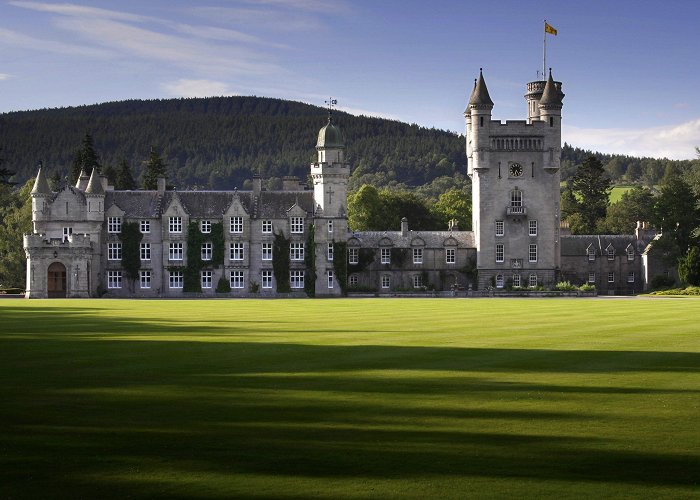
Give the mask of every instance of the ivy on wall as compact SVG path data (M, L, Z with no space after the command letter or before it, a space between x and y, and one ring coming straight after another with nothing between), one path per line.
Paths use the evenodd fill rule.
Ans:
M289 252L290 250L290 241L286 238L282 232L275 232L273 246L273 271L276 283L276 289L278 293L289 293L291 289L289 280L290 258Z
M225 241L222 221L217 223L212 223L210 237L213 245L212 254L212 264L217 267L223 266L224 262L225 248Z
M409 249L405 248L401 248L391 247L391 267L402 268L408 256Z
M143 235L137 222L123 222L119 238L122 243L122 257L121 262L127 278L132 281L137 279L141 267L140 252L140 242L142 241Z
M315 297L315 285L317 277L315 262L316 258L315 231L315 226L310 223L306 242L305 263L304 289L308 297Z
M333 265L336 279L341 289L342 294L344 297L347 293L347 242L337 242L333 241L333 252L334 256Z
M211 224L211 233L202 233L198 222L194 221L190 221L188 225L187 236L187 264L183 269L183 292L201 292L201 271L204 269L223 266L224 261L225 243L223 231L223 223L221 222ZM212 260L208 261L203 261L201 257L201 252L202 244L207 242L212 242ZM225 292L230 291L230 285L227 291L220 281L216 289L217 292Z
M366 248L360 248L358 254L358 260L357 264L348 264L348 272L353 273L360 272L366 269L375 259L376 252L374 249Z

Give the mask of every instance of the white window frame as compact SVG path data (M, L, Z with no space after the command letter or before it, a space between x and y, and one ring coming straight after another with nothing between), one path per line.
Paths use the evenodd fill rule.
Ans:
M413 289L418 289L423 287L423 283L422 276L421 274L414 274L412 277Z
M212 233L211 232L212 225L211 220L201 220L200 223L200 232L204 234Z
M169 289L179 289L183 288L184 284L183 273L182 271L169 271Z
M608 273L608 283L614 283L615 281L615 272L613 271L609 272Z
M529 244L528 255L528 261L532 263L537 262L538 258L538 251L537 244Z
M627 250L627 260L629 261L633 261L635 258L635 252L633 248L631 247L630 246Z
M513 274L512 279L512 285L518 287L522 286L521 285L521 278L520 274Z
M538 234L538 224L537 220L529 220L528 223L528 228L529 236L537 236Z
M455 264L456 262L456 249L454 248L446 248L445 251L445 260L446 264Z
M200 276L201 288L204 289L211 289L213 280L212 277L212 271L210 270L204 270L200 272Z
M169 233L177 234L182 233L182 216L171 216L168 223Z
M296 242L290 242L290 261L304 261L304 243Z
M384 289L389 289L391 285L391 276L387 274L383 274L381 277L381 287Z
M499 243L495 245L495 257L496 263L503 263L505 260L505 248L504 244L500 243Z
M587 249L587 253L588 261L590 262L595 261L595 257L596 257L594 248L589 248Z
M262 270L261 273L261 285L263 289L271 289L272 287L272 282L273 272L270 270Z
M304 234L304 217L290 217L290 232L294 234Z
M505 232L504 225L504 221L502 220L496 220L495 223L495 236L500 237L504 236Z
M184 248L182 242L170 242L169 245L169 261L180 261L184 260Z
M108 260L113 261L117 261L122 259L122 243L118 242L109 242L108 245Z
M230 287L233 289L244 289L245 285L245 275L244 271L240 270L233 270L230 274Z
M245 242L230 242L229 247L229 260L239 262L245 259Z
M332 270L328 270L327 273L327 285L328 289L333 289L334 287L334 274Z
M331 242L330 241L327 245L327 260L329 261L333 261L334 257L334 244Z
M381 264L391 264L391 248L381 248L380 251Z
M304 289L304 281L305 275L304 277L305 272L301 270L290 270L290 288L295 289Z
M151 287L151 271L149 270L140 270L139 272L140 288L143 289L150 289Z
M200 259L203 261L211 261L213 257L213 246L212 242L205 242L201 244Z
M235 234L243 234L243 216L231 216L230 219L230 233Z
M627 277L627 282L630 283L634 283L635 281L635 275L634 271L629 271Z
M614 247L610 246L606 249L607 260L609 261L613 261L615 258L615 251Z
M261 246L261 260L264 261L270 261L272 260L273 248L273 244L271 243L262 243Z
M150 261L151 259L151 244L149 243L140 243L140 260L143 261Z
M529 276L528 281L528 286L532 288L537 287L538 285L538 278L537 274L533 273L532 272Z
M120 217L108 217L108 225L107 232L113 234L121 233L122 218Z
M497 274L495 280L496 288L504 288L504 276L501 274Z
M122 271L118 270L107 271L108 277L108 289L122 289Z
M359 248L348 248L348 263L351 264L358 264L359 260Z
M270 234L274 231L273 230L272 220L266 219L261 221L261 230L262 234Z
M523 195L522 191L518 189L515 189L511 191L510 198L510 206L513 207L522 207L523 205Z
M359 281L358 278L359 277L355 274L351 274L353 275L350 275L349 280L348 282L350 286L357 286Z
M327 231L332 234L334 229L333 224L333 220L328 220L327 225Z
M70 236L72 236L73 232L73 228L71 227L63 227L63 233L62 242L64 242L64 243L68 241Z
M411 250L413 250L413 264L422 264L423 262L423 248L415 248L415 247Z
M150 220L140 220L140 231L142 234L146 234L150 233Z
M588 278L587 282L590 283L595 283L596 281L596 273L594 272L589 272L588 274Z

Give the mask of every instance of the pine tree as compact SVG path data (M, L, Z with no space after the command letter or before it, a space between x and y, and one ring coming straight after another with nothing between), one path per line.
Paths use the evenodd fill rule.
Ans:
M595 231L599 220L604 219L609 203L609 193L612 187L611 181L605 172L602 164L595 156L591 155L582 162L568 185L576 201L577 211L581 219L582 224L581 231L592 235Z
M94 167L100 169L99 158L94 149L94 141L92 137L89 133L86 133L82 143L82 147L76 151L71 169L71 175L70 180L71 184L75 184L77 181L82 169L86 175L90 176Z
M151 145L149 160L145 164L143 179L144 181L144 189L149 190L157 190L157 181L159 177L166 177L167 172L166 168L167 166L163 159L158 154L155 147Z
M134 179L132 174L130 165L126 159L122 159L120 163L118 172L116 173L116 177L115 184L116 188L120 190L132 190L137 189L137 185Z

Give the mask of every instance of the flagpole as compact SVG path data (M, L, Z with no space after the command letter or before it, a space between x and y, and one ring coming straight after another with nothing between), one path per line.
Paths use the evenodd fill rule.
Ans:
M543 64L542 77L543 81L545 79L546 69L546 19L544 20L543 33Z

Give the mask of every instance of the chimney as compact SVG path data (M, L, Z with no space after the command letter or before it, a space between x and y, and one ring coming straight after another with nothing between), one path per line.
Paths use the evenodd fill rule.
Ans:
M295 191L300 190L300 183L299 179L295 176L285 176L282 180L283 185L282 188L285 191Z
M408 219L404 216L401 220L401 233L403 237L408 236L409 231L408 224Z
M262 187L262 179L260 175L259 174L255 174L252 179L253 195L255 197L259 197Z
M166 181L165 177L159 176L157 179L157 189L158 193L164 193L166 189Z
M109 185L109 181L106 175L100 174L100 182L104 191L112 191L114 190L114 186Z
M458 225L458 220L456 219L451 219L448 223L448 230L451 231L457 231L459 230Z

